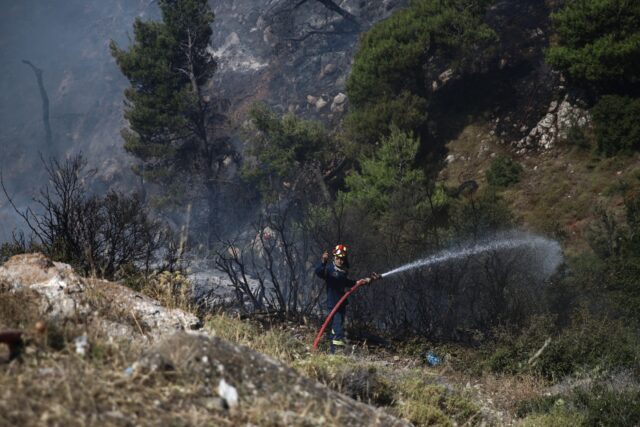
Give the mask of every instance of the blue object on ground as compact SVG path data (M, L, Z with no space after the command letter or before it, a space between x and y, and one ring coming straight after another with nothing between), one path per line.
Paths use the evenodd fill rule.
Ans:
M435 366L441 363L441 358L437 356L432 352L428 352L426 357L427 363L431 366Z

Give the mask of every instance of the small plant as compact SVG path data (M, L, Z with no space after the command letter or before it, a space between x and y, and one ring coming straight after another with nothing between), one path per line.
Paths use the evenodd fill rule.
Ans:
M486 173L487 180L490 185L498 187L507 187L520 181L523 170L522 166L510 157L506 156L499 156L492 161L490 166Z
M619 152L628 152L640 148L640 125L637 120L640 115L640 99L636 99L629 97L610 95L602 97L592 110L595 132L597 138L599 150L606 155L611 156Z

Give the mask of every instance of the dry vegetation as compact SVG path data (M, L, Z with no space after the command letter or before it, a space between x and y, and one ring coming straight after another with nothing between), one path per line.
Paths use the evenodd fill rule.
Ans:
M487 186L485 174L493 159L498 155L508 154L523 166L524 171L520 182L502 190L501 194L509 204L518 222L525 224L533 230L561 239L568 253L583 251L587 248L587 234L597 215L596 208L600 206L615 211L619 216L624 214L624 192L636 184L640 175L640 154L607 158L598 154L591 148L563 142L549 152L531 155L513 156L513 149L498 143L496 137L491 135L487 126L470 125L461 132L458 138L448 143L447 148L456 159L447 165L440 175L445 185L455 187L465 180L476 180L481 188Z
M21 358L0 365L0 425L272 425L346 425L354 419L336 409L332 402L320 399L313 405L302 405L283 380L276 380L265 387L280 391L265 395L253 395L249 386L237 384L245 402L238 408L229 408L218 395L215 377L194 369L191 360L202 360L202 355L193 355L189 346L170 344L160 370L135 368L149 353L148 342L110 340L80 321L36 330L35 325L41 317L32 295L25 291L8 293L3 288L0 300L0 327L25 330L26 348ZM525 425L570 425L576 415L560 407L545 414L525 413L523 419L516 418L519 408L544 398L550 384L533 375L496 375L483 372L482 366L473 366L479 359L472 349L449 346L434 349L445 359L441 365L429 368L423 359L427 343L406 343L400 348L369 348L362 344L354 345L346 355L329 355L324 352L312 353L310 347L316 326L271 321L267 318L247 320L222 314L208 317L205 327L207 334L252 348L341 393L417 425L513 425L521 422ZM180 293L169 293L157 283L173 283L182 279L163 277L147 291L169 299L169 305L181 305ZM108 294L94 292L94 305L106 318L125 315L109 304ZM90 346L85 356L76 353L75 338L87 333ZM242 368L243 377L255 368ZM276 378L293 375L274 372Z

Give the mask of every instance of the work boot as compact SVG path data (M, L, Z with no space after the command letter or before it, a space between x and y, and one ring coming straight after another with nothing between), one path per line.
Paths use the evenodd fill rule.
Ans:
M330 348L331 354L345 354L346 352L346 343L342 340L337 339L333 339L331 342Z

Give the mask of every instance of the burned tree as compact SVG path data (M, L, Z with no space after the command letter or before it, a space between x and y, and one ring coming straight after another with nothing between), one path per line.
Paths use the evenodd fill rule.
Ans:
M54 142L50 124L49 109L49 100L43 81L43 70L35 66L34 64L27 60L22 60L22 62L31 68L35 75L37 81L42 102L42 107L43 123L45 131L45 140L47 149L51 154L54 149Z
M16 246L24 249L41 251L54 260L71 264L85 273L112 279L118 277L126 268L136 268L148 273L152 263L161 260L167 242L168 231L164 225L149 216L138 196L128 196L112 191L103 197L90 194L86 185L93 172L85 170L86 160L80 155L60 163L54 160L42 161L50 182L34 199L34 206L21 210L15 205L0 177L0 183L5 195L16 212L24 221L32 233L28 245L23 238L15 242Z

